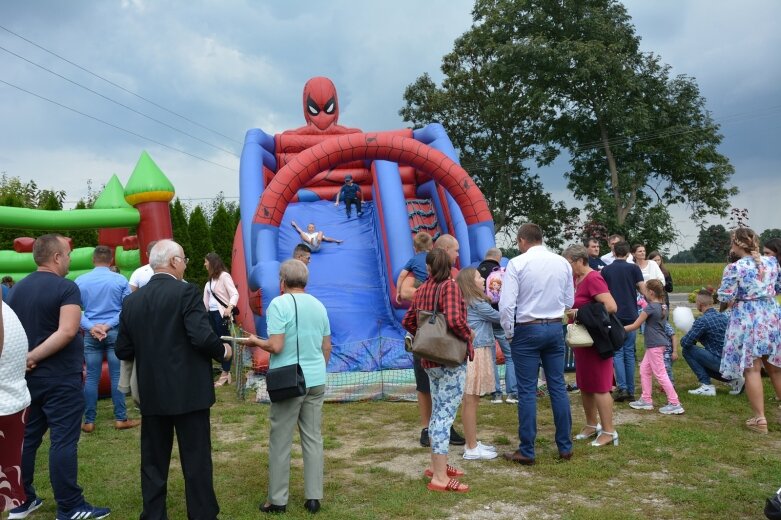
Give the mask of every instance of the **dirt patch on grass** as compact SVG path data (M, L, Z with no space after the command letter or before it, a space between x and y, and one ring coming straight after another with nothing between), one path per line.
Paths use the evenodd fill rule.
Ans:
M489 505L485 505L473 504L469 501L461 505L460 509L469 509L477 505L477 509L464 512L457 516L452 516L451 518L462 520L505 520L518 519L523 520L540 519L545 520L557 517L546 513L539 507L529 505L525 506L512 503L502 502L494 502Z
M614 409L614 422L616 425L627 424L635 424L646 423L650 421L654 421L659 420L662 416L661 414L648 411L635 411L631 409Z

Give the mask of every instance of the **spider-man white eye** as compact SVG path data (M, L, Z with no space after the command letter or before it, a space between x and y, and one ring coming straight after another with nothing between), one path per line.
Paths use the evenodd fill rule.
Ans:
M334 113L335 107L335 103L334 98L332 98L326 103L324 112L329 115Z
M307 108L310 114L313 115L317 115L320 113L320 109L316 103L310 98L308 98L307 103Z

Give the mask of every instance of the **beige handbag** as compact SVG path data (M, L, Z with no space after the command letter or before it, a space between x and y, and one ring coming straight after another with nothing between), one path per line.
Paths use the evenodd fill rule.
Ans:
M594 343L593 339L584 325L576 323L567 324L567 330L565 338L566 344L571 348L591 347Z
M421 358L447 366L457 366L464 362L466 356L467 342L454 335L448 328L445 314L438 310L439 297L442 285L448 281L439 284L436 290L433 310L418 310L417 319L418 327L412 345L412 353Z

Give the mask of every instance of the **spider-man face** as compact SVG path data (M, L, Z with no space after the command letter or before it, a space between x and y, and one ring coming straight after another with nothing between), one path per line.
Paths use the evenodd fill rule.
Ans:
M325 130L329 127L336 124L338 119L338 100L336 90L334 85L330 79L323 77L316 77L309 80L305 85L303 92L303 106L306 121L321 130Z

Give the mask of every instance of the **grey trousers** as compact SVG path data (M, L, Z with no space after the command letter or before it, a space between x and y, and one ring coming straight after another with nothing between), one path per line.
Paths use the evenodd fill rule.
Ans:
M323 474L324 460L321 430L322 416L322 407L324 399L325 385L308 388L307 395L270 404L269 477L268 502L275 505L284 505L288 504L290 467L290 455L295 425L298 424L302 448L304 471L304 494L306 500L313 499L321 500L323 496Z

